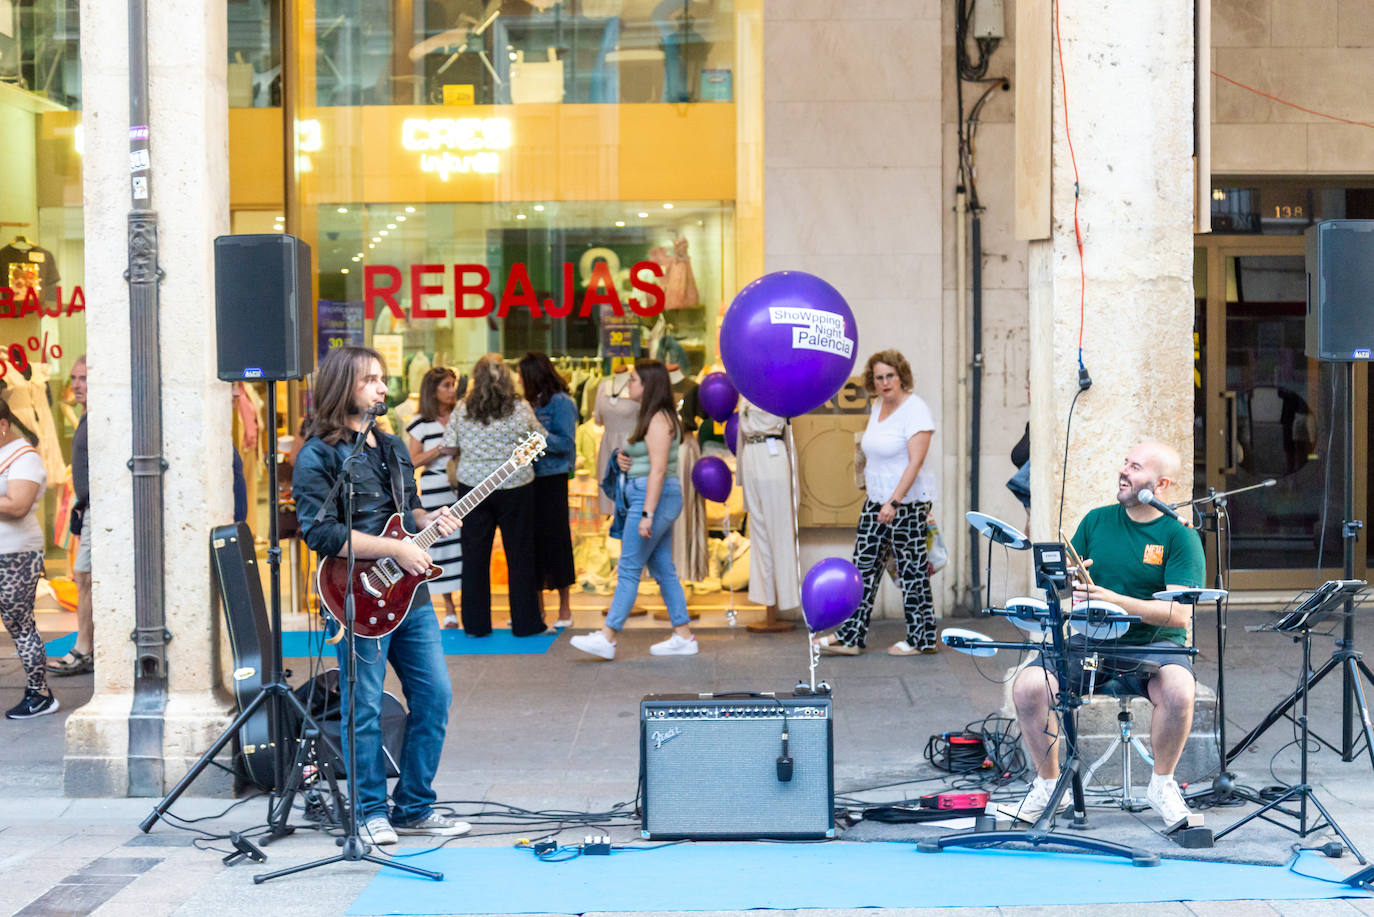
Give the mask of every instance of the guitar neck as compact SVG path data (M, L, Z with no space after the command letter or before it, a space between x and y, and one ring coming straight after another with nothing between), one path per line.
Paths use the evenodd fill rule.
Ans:
M460 520L495 490L521 466L513 457L499 467L467 494L450 507L454 515ZM414 543L421 548L426 550L441 537L436 522L432 522L414 538Z

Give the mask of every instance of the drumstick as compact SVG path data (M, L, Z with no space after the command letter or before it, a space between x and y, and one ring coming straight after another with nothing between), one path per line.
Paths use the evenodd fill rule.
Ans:
M1060 529L1059 533L1064 542L1069 556L1073 563L1078 569L1084 580L1089 585L1095 585L1086 567L1074 548L1071 542Z

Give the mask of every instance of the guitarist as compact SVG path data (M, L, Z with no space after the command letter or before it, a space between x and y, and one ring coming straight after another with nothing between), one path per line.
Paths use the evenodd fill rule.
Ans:
M396 844L398 835L453 836L469 832L471 825L433 811L436 794L432 787L445 736L452 691L438 626L426 585L417 589L408 614L394 631L378 639L358 639L356 687L357 799L353 800L362 838L378 845ZM344 524L344 489L327 505L326 501L370 409L387 397L386 370L380 354L366 347L342 346L330 350L316 369L314 385L315 415L293 471L292 488L304 541L322 558L346 555L350 539L356 559L392 558L410 574L424 573L432 561L427 553L409 540L379 538L391 514L401 512L407 531L416 532L430 521L420 503L408 449L400 438L373 428L351 469L354 497L351 532ZM393 807L388 813L385 768L381 743L380 710L388 660L400 680L409 708L399 765L400 775L392 794ZM451 534L460 524L447 507L435 514L442 534ZM342 677L348 676L347 640L335 644ZM343 717L349 716L347 690L343 690ZM329 618L326 627L335 634L339 626Z

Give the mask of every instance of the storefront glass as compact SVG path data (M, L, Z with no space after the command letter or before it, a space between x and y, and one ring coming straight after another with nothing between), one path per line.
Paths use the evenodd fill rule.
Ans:
M0 136L6 138L0 156L0 355L0 393L23 424L34 432L49 481L41 509L52 575L66 575L65 548L73 545L68 532L70 440L82 410L73 401L68 381L72 364L85 350L83 270L84 250L81 177L80 88L78 3L73 0L0 0Z

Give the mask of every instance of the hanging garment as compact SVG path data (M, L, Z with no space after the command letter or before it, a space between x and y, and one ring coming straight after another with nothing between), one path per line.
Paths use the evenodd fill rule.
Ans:
M706 577L708 570L707 533L704 501L691 484L691 470L700 456L700 447L695 437L683 437L679 446L678 461L678 475L684 497L683 510L674 524L673 543L673 560L681 579L688 582L700 580Z
M46 364L32 364L31 379L26 380L18 373L9 373L5 379L6 385L3 395L15 417L38 438L36 448L43 463L47 476L47 481L56 486L62 481L66 466L47 394L48 370Z
M748 532L753 546L750 554L749 599L760 604L786 610L800 605L791 464L784 433L786 424L782 418L742 400L740 404L738 477L744 492L744 506L749 518Z
M639 402L630 399L623 393L629 382L629 373L616 374L603 380L597 389L595 406L593 414L594 421L601 424L604 430L597 454L596 477L598 481L603 477L611 452L626 445L629 436L633 431L638 418ZM603 494L598 498L602 514L610 514L615 509L612 501Z

